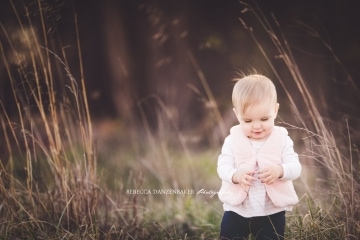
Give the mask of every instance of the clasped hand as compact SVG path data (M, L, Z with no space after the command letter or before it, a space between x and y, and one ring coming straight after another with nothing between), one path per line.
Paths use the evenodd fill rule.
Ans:
M257 172L258 174L258 179L260 179L262 183L271 184L283 176L283 167L280 165L276 164L272 164L265 167L261 169ZM233 183L238 184L242 184L246 186L251 186L252 181L257 180L254 176L256 172L253 170L237 170L232 177L232 179Z

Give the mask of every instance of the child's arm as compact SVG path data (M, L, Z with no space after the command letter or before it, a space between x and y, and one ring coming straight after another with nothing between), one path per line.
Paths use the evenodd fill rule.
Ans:
M260 170L259 174L259 178L263 183L270 184L280 179L283 180L293 180L300 176L301 170L301 165L298 156L295 152L293 148L293 141L287 136L282 157L282 165L277 164L273 164L266 167Z
M226 137L222 148L221 153L218 158L217 169L218 174L221 179L230 183L232 183L232 177L236 171L237 170L235 167L234 157L231 146L232 146L231 138L229 137L230 136Z
M251 185L251 182L256 179L253 176L255 172L253 170L249 170L239 169L235 168L235 162L233 152L231 147L232 145L231 138L227 137L224 142L221 152L218 159L217 170L218 174L221 179L230 183L238 184Z
M302 168L301 164L300 164L298 155L294 150L293 146L293 142L290 137L286 138L285 146L282 157L283 176L280 178L283 180L294 180L300 176Z

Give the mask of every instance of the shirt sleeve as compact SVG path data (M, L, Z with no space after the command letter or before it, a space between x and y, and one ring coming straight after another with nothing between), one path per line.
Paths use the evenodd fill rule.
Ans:
M294 150L293 146L293 142L289 136L287 136L285 142L285 144L282 157L283 177L280 179L285 180L293 180L299 177L301 173L302 167L299 161L299 159L298 155Z
M232 140L230 136L229 136L227 137L226 137L220 154L218 158L217 169L218 174L221 179L230 183L234 183L232 182L232 178L233 174L238 170L235 167L235 160L234 155L232 149Z

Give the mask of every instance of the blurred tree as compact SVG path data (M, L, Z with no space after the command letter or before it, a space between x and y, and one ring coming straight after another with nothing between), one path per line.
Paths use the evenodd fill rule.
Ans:
M24 1L13 3L23 24L29 25L28 18L33 19L32 25L39 38L43 38L39 16L39 8L44 14L46 35L49 39L49 49L67 61L71 72L76 79L80 78L79 60L77 54L77 50L74 12L79 28L82 58L92 114L95 118L112 117L120 118L127 124L142 125L141 113L145 113L146 118L154 128L158 126L160 118L167 118L178 128L192 127L201 125L207 128L215 128L218 120L213 114L213 109L218 107L224 115L231 109L230 95L232 86L231 79L236 75L236 71L246 71L252 67L274 78L271 70L247 31L243 27L239 20L240 16L257 34L260 43L269 54L273 63L286 79L288 72L279 59L256 16L245 11L243 5L236 0L217 1L199 0L169 1L165 0L135 1L98 0ZM279 34L283 34L288 41L302 73L314 95L323 104L324 114L331 116L335 113L346 115L352 114L359 120L359 75L357 64L360 53L360 36L357 26L359 19L360 2L353 0L346 1L334 0L324 2L273 0L257 2L249 0L245 1L262 11L268 20L272 21L274 15L281 26ZM18 51L27 52L21 45L21 36L13 38L20 27L10 0L4 1L0 10L0 18L2 26L0 37L3 48L3 56L11 60L9 40ZM12 104L8 81L3 64L0 64L0 99L11 109ZM60 65L56 83L59 89L66 90L66 76ZM209 91L213 94L214 100L209 95ZM11 39L6 38L6 30ZM16 63L12 67L16 73ZM280 98L284 96L280 88ZM26 15L25 6L30 14ZM226 124L232 124L230 118ZM277 79L273 79L278 86ZM334 58L333 53L339 58Z

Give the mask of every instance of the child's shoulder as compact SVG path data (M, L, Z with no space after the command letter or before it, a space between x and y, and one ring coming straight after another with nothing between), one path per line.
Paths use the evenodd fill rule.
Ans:
M288 132L286 128L281 126L274 126L273 131L277 132L281 134L288 135Z
M230 128L230 134L235 134L233 133L241 132L241 128L239 123L238 125L235 125Z

